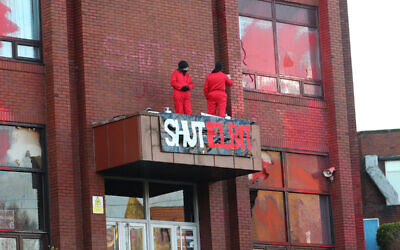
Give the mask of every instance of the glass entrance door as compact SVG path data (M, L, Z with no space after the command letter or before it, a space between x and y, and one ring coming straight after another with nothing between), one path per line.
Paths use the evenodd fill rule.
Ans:
M118 222L107 222L107 250L147 250L147 244L146 229L145 224L140 223Z

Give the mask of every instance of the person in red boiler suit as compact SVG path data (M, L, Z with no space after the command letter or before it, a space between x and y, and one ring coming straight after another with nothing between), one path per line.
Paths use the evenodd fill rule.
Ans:
M175 111L177 113L183 113L188 115L192 115L192 111L190 97L190 90L193 89L193 83L190 76L187 72L189 67L188 63L185 61L180 61L178 65L178 69L173 72L171 78L171 86L174 88L173 95Z
M212 115L216 115L216 111L218 106L218 116L225 117L226 106L227 100L227 95L225 91L225 85L233 86L233 81L229 79L227 75L222 72L223 66L222 62L217 62L213 71L207 76L204 87L204 94L207 100L207 113Z

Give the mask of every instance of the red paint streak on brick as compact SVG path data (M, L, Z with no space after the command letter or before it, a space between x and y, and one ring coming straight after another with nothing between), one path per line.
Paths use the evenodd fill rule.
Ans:
M7 34L14 32L18 30L18 26L14 23L7 19L6 16L7 12L11 12L11 10L6 6L0 2L0 37ZM0 46L1 48L1 43Z

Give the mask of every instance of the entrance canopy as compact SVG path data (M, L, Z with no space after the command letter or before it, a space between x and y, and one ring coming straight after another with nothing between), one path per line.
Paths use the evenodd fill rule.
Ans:
M166 113L154 114L145 112L136 114L118 117L94 126L95 162L97 171L110 175L140 178L148 178L184 181L213 181L227 179L261 170L261 152L259 127L255 125L246 125L246 121L232 120L202 116L192 116Z

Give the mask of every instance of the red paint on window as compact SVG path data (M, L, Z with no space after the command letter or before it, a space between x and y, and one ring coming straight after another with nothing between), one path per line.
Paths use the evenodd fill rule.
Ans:
M275 73L275 63L274 52L273 35L272 22L258 19L240 16L239 19L240 30L241 46L242 67L243 71L250 72L268 73L272 74Z
M6 14L11 11L8 7L0 2L0 37L10 33L14 32L18 30L18 26L17 25L6 18ZM0 46L1 48L1 44L0 42Z
M283 192L267 191L263 191L259 190L257 191L253 191L257 193L256 194L255 200L252 201L252 221L254 240L259 241L266 241L285 242L287 241L286 234L286 228L283 196ZM252 193L251 196L255 194L255 193ZM251 199L255 199L252 196Z
M321 71L319 49L317 30L311 28L294 25L279 23L277 23L278 41L280 64L280 74L289 76L293 76L313 80L321 80Z
M283 184L282 168L281 161L280 152L266 151L261 151L262 167L262 171L252 174L249 177L251 184L256 184L257 187L282 188Z

